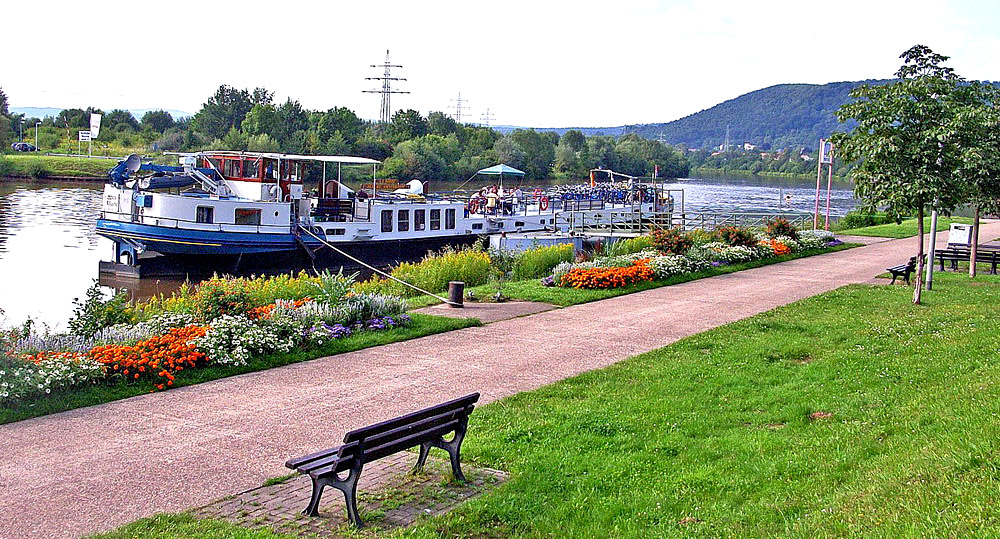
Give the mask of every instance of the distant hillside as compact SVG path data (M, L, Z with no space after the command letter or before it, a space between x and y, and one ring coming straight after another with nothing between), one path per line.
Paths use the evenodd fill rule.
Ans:
M835 111L849 100L849 91L862 84L885 84L888 80L868 80L852 82L838 82L821 85L805 84L782 84L751 92L686 117L667 123L634 125L625 127L626 132L634 132L646 138L663 140L672 144L684 144L691 148L709 148L721 145L724 141L728 125L731 144L752 143L756 145L767 143L775 148L794 147L816 148L819 138L827 138L835 131L843 131L852 126L838 123L834 115Z
M65 109L60 108L42 107L10 107L9 111L13 114L23 114L28 117L44 118L48 116L55 116ZM183 111L175 110L167 110L176 121L183 118L192 116L192 114ZM153 110L161 110L159 109L151 108L149 109L128 109L137 120L141 120L142 116L147 112ZM103 112L108 112L113 109L107 109Z

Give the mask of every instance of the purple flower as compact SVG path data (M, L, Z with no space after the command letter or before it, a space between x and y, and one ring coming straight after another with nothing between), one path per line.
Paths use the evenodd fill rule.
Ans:
M839 245L841 245L843 242L837 239L835 239L825 243L826 248L827 247L831 247Z
M547 287L551 287L555 286L555 282L554 277L555 276L551 275L541 279L541 283L542 285Z
M712 267L716 267L728 265L727 262L723 261L712 261L711 264Z

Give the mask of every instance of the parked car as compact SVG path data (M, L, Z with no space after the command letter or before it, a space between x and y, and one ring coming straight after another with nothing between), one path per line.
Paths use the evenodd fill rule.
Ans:
M14 151L23 152L27 152L38 151L38 149L33 145L29 143L23 142L14 142L11 146Z

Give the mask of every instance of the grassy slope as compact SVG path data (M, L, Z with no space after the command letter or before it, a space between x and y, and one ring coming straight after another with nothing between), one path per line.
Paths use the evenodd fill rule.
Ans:
M872 236L876 237L903 238L916 236L917 232L917 218L902 221L899 225L894 223L837 231L841 235ZM951 223L956 223L971 224L973 219L961 217L939 217L937 231L944 231L949 229ZM924 225L925 231L930 231L931 218L927 216L924 220Z
M49 156L38 154L11 154L0 157L13 165L15 174L21 176L31 176L28 167L37 164L43 167L46 176L76 177L85 178L104 178L110 169L115 166L116 161L107 159L95 159Z
M480 324L476 319L455 319L417 314L411 314L414 322L408 327L376 332L362 332L343 339L332 341L322 348L297 350L290 353L252 359L247 366L239 367L230 367L218 365L184 371L177 376L174 387L181 387L246 373L277 367L289 364L348 352L472 326ZM113 384L102 384L73 389L39 399L29 405L0 407L0 424L8 423L49 414L103 403L148 393L151 387L148 381L138 384L119 381Z
M989 534L1000 525L1000 422L1000 376L998 322L1000 311L1000 277L982 277L972 284L962 275L944 273L922 307L911 305L909 287L850 286L688 338L606 369L585 374L479 408L473 416L463 453L465 460L511 471L510 482L445 516L425 521L406 534L416 536L665 536L674 535L741 536L792 535L796 536L863 535L877 529L880 536L932 536ZM129 525L111 537L175 537L188 517L162 516ZM215 537L241 537L239 527ZM830 412L830 418L811 419L813 412ZM204 529L218 529L219 523L205 522Z

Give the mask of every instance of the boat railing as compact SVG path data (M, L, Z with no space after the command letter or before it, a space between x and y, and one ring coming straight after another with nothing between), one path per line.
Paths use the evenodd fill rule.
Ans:
M589 211L583 210L559 212L556 216L556 226L559 230L581 234L608 235L637 235L646 233L653 229L681 228L685 230L713 230L727 226L750 227L765 227L770 220L781 216L798 228L811 228L810 216L805 214L783 213L749 213L695 212L683 213L643 211L639 208L632 209L624 208L610 211Z
M107 212L101 212L100 219L108 219L108 215L115 215L129 217L128 222L160 227L177 229L212 232L270 233L289 233L291 225L274 225L222 223L205 223L183 219L140 215L135 219L128 213L119 213L111 214Z

